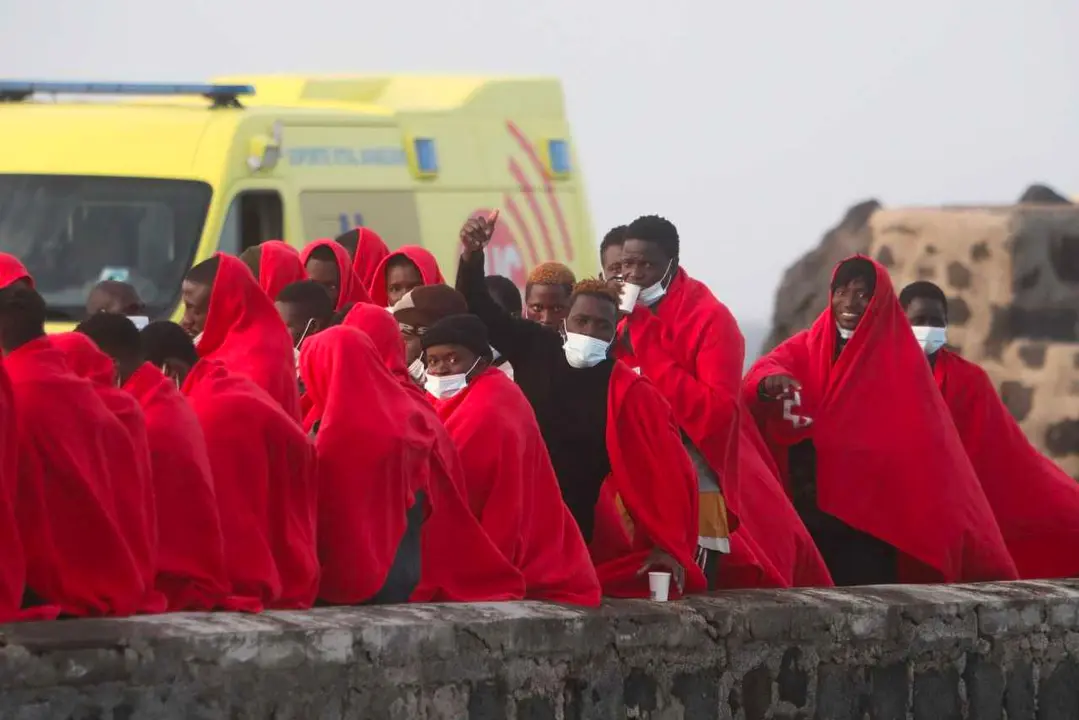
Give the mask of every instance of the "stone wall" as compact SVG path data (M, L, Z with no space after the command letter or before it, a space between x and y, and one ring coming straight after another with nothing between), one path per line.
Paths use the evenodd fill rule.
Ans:
M260 718L313 720L323 718L569 720L630 718L896 720L1070 720L1079 716L1079 583L1026 582L969 586L731 592L664 605L640 601L613 601L597 612L533 603L334 609L246 616L226 614L170 615L122 620L62 621L4 626L0 668L0 717L17 719Z
M949 344L985 369L998 388L1002 398L1033 444L1079 479L1079 289L1079 206L1061 202L994 207L884 209L874 201L856 204L836 227L827 233L818 246L788 270L779 289L769 348L810 324L827 305L829 276L836 262L856 252L870 254L888 268L898 292L907 283L924 278L938 284L949 298ZM1034 186L1023 197L1045 197L1053 191Z

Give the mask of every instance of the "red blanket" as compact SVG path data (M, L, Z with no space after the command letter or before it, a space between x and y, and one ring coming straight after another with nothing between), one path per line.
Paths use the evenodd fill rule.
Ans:
M967 452L1000 526L1002 534L1022 579L1079 577L1079 484L1032 446L998 396L990 379L980 367L947 350L940 350L936 357L933 373Z
M669 405L653 385L620 362L616 362L609 383L606 440L612 471L605 485L621 502L632 524L632 538L628 553L605 553L597 547L597 537L593 537L593 557L604 595L614 597L649 597L648 576L639 571L652 550L657 547L675 558L686 570L685 592L691 594L707 590L707 581L695 561L698 542L698 484L696 472L684 447ZM671 596L679 595L672 583Z
M465 487L463 470L452 440L422 390L411 380L404 362L405 354L403 341L397 324L383 308L369 304L355 306L345 318L344 324L362 330L372 341L381 361L402 391L407 404L402 401L398 417L410 417L414 430L434 439L429 460L428 499L431 511L422 529L422 573L420 585L412 596L413 602L492 601L521 599L524 594L524 578L499 551L472 514L464 497Z
M253 599L230 597L230 587L225 562L223 538L208 451L203 433L194 411L172 382L155 367L145 363L125 382L124 389L138 401L145 416L153 474L157 514L158 540L157 567L155 585L167 598L169 611L229 609L257 612L262 606Z
M458 450L464 470L470 507L497 548L524 574L527 598L598 607L601 595L599 583L579 528L565 505L533 411L518 387L498 369L490 368L474 379L463 392L436 406Z
M157 518L149 444L145 416L136 399L116 386L115 367L112 359L100 350L88 336L70 331L52 336L53 345L64 353L68 368L78 376L89 380L106 406L122 424L127 433L127 443L121 438L114 442L125 447L124 452L110 455L113 478L112 487L119 524L140 570L147 594L141 610L148 613L165 611L168 600L154 586L157 561Z
M59 611L57 606L43 605L25 610L21 610L26 580L26 562L14 510L19 479L17 418L13 391L7 372L0 365L0 553L5 560L0 566L0 622L5 623L20 620L39 620L55 618Z
M339 292L335 310L339 310L349 303L370 303L371 299L359 276L354 271L352 261L347 249L332 239L321 239L308 244L301 253L300 258L305 267L313 251L318 247L325 246L330 248L334 254L339 274Z
M380 265L385 257L390 254L386 244L379 234L369 228L361 227L357 229L359 235L356 253L353 262L354 270L359 277L365 289L370 292L373 280Z
M769 450L749 412L744 412L740 420L740 498L742 502L742 525L732 538L732 553L730 558L725 558L720 571L721 586L725 588L760 587L828 587L834 585L829 572L812 538L785 492Z
M119 523L112 488L132 480L113 467L114 458L132 452L131 443L119 421L108 410L90 383L69 371L62 353L45 337L26 344L3 359L14 391L18 439L18 489L15 510L27 563L27 586L41 599L74 616L129 615L138 611L146 593L138 566Z
M419 271L423 285L444 284L445 280L434 256L427 249L417 246L403 246L382 259L375 272L369 288L371 300L376 306L385 307L389 305L386 281L386 270L389 263L396 257L403 256L412 261Z
M652 381L671 405L676 420L718 476L730 516L728 520L732 531L737 528L740 505L737 486L739 393L745 350L743 337L734 318L727 308L714 297L708 288L679 269L655 311L639 306L622 324L622 332L628 332L628 348L623 338L615 344L617 355Z
M835 361L837 323L830 306L808 331L799 333L756 362L747 377L743 392L785 477L788 447L811 437L816 450L817 503L821 510L897 548L901 552L900 577L905 581L913 579L955 582L1014 579L1017 574L990 508L921 351L900 308L887 272L878 264L875 294L853 335ZM813 418L809 427L798 427L784 416L784 401L761 401L757 391L762 378L777 374L789 375L801 382L800 407L787 407L787 415Z
M271 301L275 300L282 289L287 285L306 279L306 272L298 250L284 241L270 240L260 244L258 283Z
M230 372L246 376L269 394L291 416L300 421L299 392L295 374L295 359L290 335L274 305L263 291L245 264L234 257L219 253L220 264L213 286L209 308L203 332L197 347L200 358L222 362Z
M192 370L181 387L199 419L208 448L224 541L226 566L233 594L258 599L268 608L310 608L317 594L319 569L315 543L316 486L316 461L314 448L299 424L291 420L269 396L247 378L228 371L221 363L202 359Z

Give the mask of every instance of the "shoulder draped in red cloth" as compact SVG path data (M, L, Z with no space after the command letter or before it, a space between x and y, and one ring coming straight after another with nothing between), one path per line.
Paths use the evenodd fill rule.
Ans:
M112 471L112 487L119 524L140 570L148 594L140 610L144 612L164 612L167 607L167 599L154 589L157 560L157 518L149 444L145 415L136 399L116 386L115 367L112 359L100 350L88 336L75 332L52 335L53 345L63 353L69 369L77 375L90 381L107 408L119 419L127 433L127 445L120 439L115 442L125 450L110 454L110 467Z
M273 301L285 286L306 279L306 272L298 250L284 241L276 240L269 240L260 244L258 283L267 296Z
M412 597L412 602L453 602L515 600L524 597L524 578L496 547L471 512L465 499L464 473L452 440L424 392L411 379L406 369L404 343L397 324L383 307L367 304L355 306L345 317L344 324L361 330L370 338L382 362L409 401L407 412L414 412L413 423L435 440L430 460L429 499L431 514L425 521L422 532L422 581Z
M565 504L532 408L518 387L500 370L490 367L471 381L466 389L448 400L434 402L458 450L464 471L470 508L496 546L524 575L527 598L597 607L601 596L599 581L580 531Z
M672 407L676 421L718 476L729 515L728 521L731 532L737 529L740 510L737 485L739 394L745 351L744 339L735 319L726 306L719 302L704 284L692 278L680 267L655 310L639 306L622 324L623 332L628 332L629 348L623 340L615 343L616 354L654 383Z
M996 517L1005 541L1023 579L1079 577L1079 485L1031 444L1001 401L984 369L943 348L935 356L934 375L971 461Z
M14 510L19 478L17 416L15 411L13 390L6 371L0 364L0 552L4 561L0 566L0 622L9 622L21 620L40 620L56 618L60 607L43 605L25 610L21 610L26 580L26 562Z
M237 258L217 252L220 264L213 286L209 309L197 348L200 358L222 362L230 372L246 376L270 395L297 422L301 421L298 385L295 374L295 358L290 335L273 303L263 291L245 264Z
M444 277L433 254L423 247L417 246L403 246L384 257L377 267L369 288L372 303L385 308L389 303L386 280L386 270L388 265L394 258L402 256L407 258L417 267L424 286L446 283Z
M138 611L146 595L140 569L119 525L112 484L130 481L112 468L115 456L131 452L131 445L121 424L104 404L88 380L77 377L68 369L62 353L44 336L17 349L3 359L14 391L18 437L18 489L15 510L27 563L27 587L44 602L57 605L64 614L78 616L129 615Z
M354 270L352 260L346 248L332 239L320 239L308 244L301 253L300 258L305 268L313 250L322 246L329 247L334 254L339 274L339 293L335 310L339 310L349 303L370 303L371 299L366 289Z
M359 235L356 254L353 262L356 273L360 278L365 288L370 292L372 283L378 269L383 260L390 252L386 244L379 234L369 228L361 227L357 229Z
M151 364L143 364L122 387L138 401L144 412L151 456L158 521L158 544L156 588L167 597L169 611L228 609L257 612L262 606L255 600L232 597L225 562L223 538L207 445L196 414L172 381Z
M696 472L683 444L669 405L653 385L621 362L616 362L610 376L607 409L606 442L612 471L604 486L620 499L633 526L629 551L602 558L604 551L597 548L597 537L593 538L593 557L604 595L614 597L649 597L648 574L638 572L653 549L657 547L675 558L686 570L685 594L705 592L708 584L695 559L698 542L698 482ZM671 587L672 596L678 596L677 588Z
M817 503L820 509L851 526L894 546L900 551L900 578L957 582L1015 579L1018 575L991 510L934 381L925 358L898 303L886 270L874 261L877 276L874 296L854 333L836 360L837 323L830 305L809 330L793 336L754 364L746 378L744 393L779 466L787 477L787 448L805 439L812 439L816 452ZM800 406L784 409L784 401L761 401L757 391L761 379L776 374L790 375L801 383ZM797 427L783 415L813 418L809 427Z
M268 608L309 608L316 597L319 570L315 542L316 494L316 461L314 448L299 424L291 419L265 392L245 377L228 371L222 363L201 359L183 382L182 391L195 411L207 443L224 541L226 566L233 594L258 599Z

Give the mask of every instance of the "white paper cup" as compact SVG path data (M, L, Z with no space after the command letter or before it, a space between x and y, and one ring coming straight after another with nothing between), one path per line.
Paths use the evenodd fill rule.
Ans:
M671 578L671 573L667 572L649 572L649 576L650 596L652 601L663 602L668 601Z
M630 313L634 310L637 300L642 289L641 286L629 283L622 283L620 309L624 313Z

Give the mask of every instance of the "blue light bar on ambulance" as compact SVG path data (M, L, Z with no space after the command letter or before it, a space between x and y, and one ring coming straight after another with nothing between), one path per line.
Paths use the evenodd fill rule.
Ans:
M239 107L238 97L255 94L254 86L245 85L189 84L123 83L41 82L0 80L0 102L20 102L36 94L159 96L202 96L210 99L215 107Z
M547 153L550 172L557 176L564 176L569 174L571 170L570 154L567 141L561 139L552 139L548 141Z

